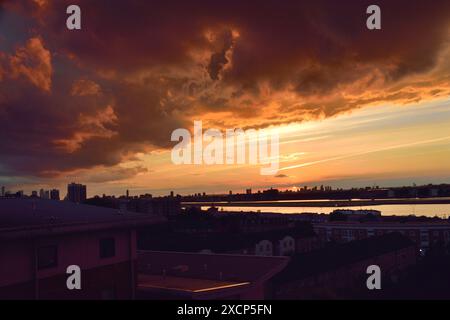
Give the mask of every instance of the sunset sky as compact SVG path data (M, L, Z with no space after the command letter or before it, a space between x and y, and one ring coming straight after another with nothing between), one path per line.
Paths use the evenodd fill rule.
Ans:
M376 1L382 12L382 30L369 31L366 27L366 8L374 1L233 1L53 0L0 0L0 184L12 190L32 190L60 188L64 197L66 184L73 181L88 184L88 194L124 194L128 188L133 196L141 193L166 194L172 190L181 194L197 192L218 193L271 187L290 188L325 184L337 187L370 186L392 186L434 183L450 183L450 1ZM174 165L171 161L171 132L178 128L193 129L193 120L201 120L206 128L270 128L280 133L280 170L276 176L261 176L259 165ZM82 11L82 30L70 31L66 28L66 6L78 4Z

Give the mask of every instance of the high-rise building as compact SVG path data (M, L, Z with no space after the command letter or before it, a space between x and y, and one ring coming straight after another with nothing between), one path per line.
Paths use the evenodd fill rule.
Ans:
M50 199L50 192L48 190L40 189L39 193L39 197L42 199Z
M35 198L38 196L38 192L36 191L32 191L31 196Z
M2 186L1 189L1 196L4 197L5 195L5 186Z
M60 200L60 197L59 190L55 189L52 189L50 192L50 199L53 200Z
M68 185L67 198L68 200L72 202L79 203L83 203L86 199L87 191L86 185L79 184L75 183L71 183Z

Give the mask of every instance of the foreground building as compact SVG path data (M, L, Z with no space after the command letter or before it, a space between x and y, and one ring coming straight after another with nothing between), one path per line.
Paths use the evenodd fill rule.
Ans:
M186 253L174 252L141 251L138 256L138 290L137 299L178 299L197 300L230 299L236 300L241 299L261 300L267 297L267 282L275 275L285 268L289 261L288 257L265 257L242 255L214 254Z
M124 212L117 210L57 201L26 199L0 199L0 299L134 299L137 278L135 273L136 259L136 229L165 221L162 217ZM67 277L66 270L69 265L78 265L81 269L81 290L68 290L66 283Z

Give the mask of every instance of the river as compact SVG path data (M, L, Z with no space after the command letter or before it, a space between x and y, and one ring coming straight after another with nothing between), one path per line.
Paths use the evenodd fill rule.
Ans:
M221 211L242 212L266 212L286 214L305 213L303 212L314 213L323 213L328 214L337 209L372 209L381 211L383 215L395 215L402 216L411 215L432 217L437 216L443 218L450 216L450 204L388 204L364 206L356 206L348 207L344 206L340 207L296 206L288 206L290 207L282 206L221 206L219 204L214 206ZM200 206L204 210L210 208L210 206Z

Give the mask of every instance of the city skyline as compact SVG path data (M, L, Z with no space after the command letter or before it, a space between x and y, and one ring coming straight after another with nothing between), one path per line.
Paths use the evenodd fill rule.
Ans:
M449 183L432 184L432 183L390 186L376 185L377 184L346 187L334 187L330 185L323 184L319 185L304 185L300 187L290 188L276 188L272 187L262 188L256 188L249 186L243 190L239 189L231 189L224 192L210 192L178 193L171 189L168 193L154 194L144 191L139 193L131 191L127 189L115 194L88 194L88 186L75 182L70 182L61 190L66 190L66 196L61 199L60 194L60 189L50 188L52 189L24 190L11 185L8 189L6 186L1 186L1 197L11 198L24 197L69 201L79 203L83 203L87 199L92 199L98 197L136 198L145 197L182 197L188 198L217 196L226 198L232 196L249 196L266 195L270 198L273 193L278 194L293 195L306 194L321 195L329 195L338 192L357 192L361 191L366 192L382 192L381 198L395 198L396 190L402 193L401 197L407 200L425 198L445 198L447 197L439 194L440 189L447 189Z
M30 1L5 1L0 12L0 121L3 125L0 162L0 184L27 191L57 188L63 190L70 180L89 185L88 196L107 194L121 195L127 190L134 194L149 193L166 196L171 190L182 195L201 192L225 193L231 190L289 188L323 184L342 188L378 185L385 187L450 182L450 54L448 1L438 1L432 6L423 6L417 3L379 1L383 12L383 29L374 31L366 30L366 3L362 1L339 5L324 2L310 3L285 2L283 6L272 6L273 1L265 1L256 9L251 5L232 0L228 5L201 1L189 4L173 1L181 9L173 11L170 5L157 1L151 4L114 1L114 7L82 0L76 2L83 11L83 29L69 32L65 27L67 1L34 0ZM280 134L280 170L276 176L260 176L260 165L174 165L171 160L171 132L178 128L191 128L194 120L202 120L205 128L275 128ZM160 17L171 15L177 22ZM405 21L397 16L409 16Z

